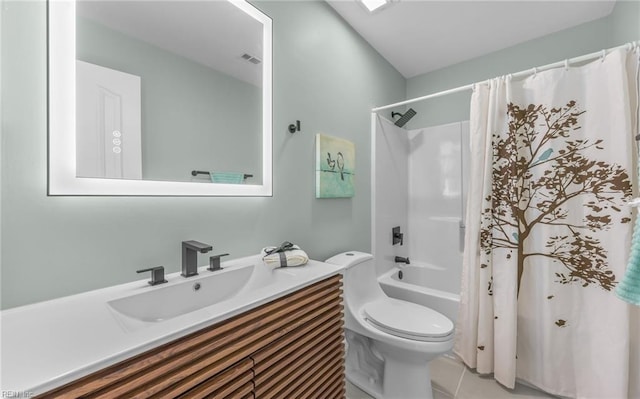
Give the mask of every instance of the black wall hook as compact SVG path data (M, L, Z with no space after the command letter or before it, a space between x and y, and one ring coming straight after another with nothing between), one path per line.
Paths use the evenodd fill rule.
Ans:
M290 124L288 127L288 131L293 134L294 133L298 131L300 131L300 121L298 120L297 119L295 124Z

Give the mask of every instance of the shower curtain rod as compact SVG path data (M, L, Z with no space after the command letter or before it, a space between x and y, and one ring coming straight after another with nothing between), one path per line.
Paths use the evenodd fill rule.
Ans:
M511 74L512 77L519 77L562 66L568 67L570 63L577 63L587 61L599 57L603 57L612 51L624 48L632 49L634 47L639 45L640 41L634 41L623 45L603 50L585 55L572 58L538 67L532 68ZM379 107L372 109L372 113L375 113L384 110L421 101L447 95L472 89L476 84L482 83L488 80L478 82L454 88L416 98Z

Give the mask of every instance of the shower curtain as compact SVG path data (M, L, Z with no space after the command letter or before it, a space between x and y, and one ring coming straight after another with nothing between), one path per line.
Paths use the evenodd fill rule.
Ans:
M636 310L615 296L614 289L624 274L632 230L632 209L626 205L637 188L635 141L637 50L616 50L605 57L580 67L560 68L537 73L519 82L507 75L475 86L471 106L471 169L460 307L454 351L467 365L481 373L493 373L498 382L513 389L516 377L553 394L581 398L629 398L629 385L639 376L629 352L637 349L637 333L631 334L630 318Z

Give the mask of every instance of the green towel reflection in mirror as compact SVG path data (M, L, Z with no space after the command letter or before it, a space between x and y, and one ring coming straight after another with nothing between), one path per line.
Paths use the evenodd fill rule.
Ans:
M215 172L211 171L210 174L211 180L213 183L234 184L244 184L244 173L228 172Z

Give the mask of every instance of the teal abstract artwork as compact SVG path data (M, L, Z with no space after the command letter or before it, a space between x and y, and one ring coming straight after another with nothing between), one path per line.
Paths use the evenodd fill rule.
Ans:
M347 140L322 134L316 134L316 198L345 198L354 196L355 147L353 143Z

